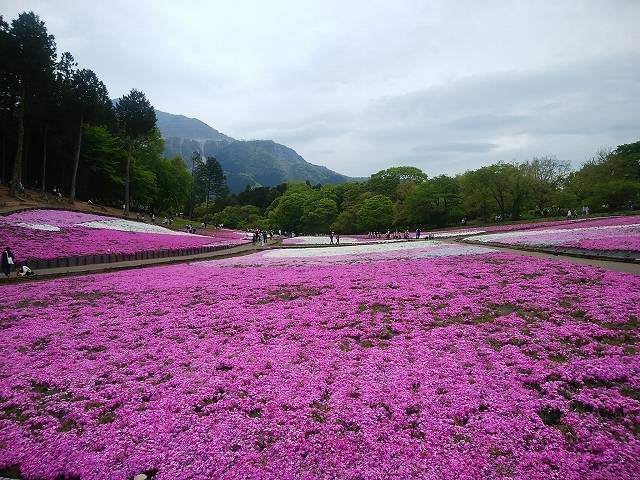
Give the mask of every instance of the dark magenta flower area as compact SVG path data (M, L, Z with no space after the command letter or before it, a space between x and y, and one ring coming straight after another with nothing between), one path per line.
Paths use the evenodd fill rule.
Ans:
M215 263L158 267L0 287L3 300L0 327L0 468L19 467L24 479L130 479L139 472L156 472L155 479L272 478L285 479L338 478L361 479L634 479L640 470L640 356L637 349L640 312L640 277L562 262L493 253L338 264L291 265Z

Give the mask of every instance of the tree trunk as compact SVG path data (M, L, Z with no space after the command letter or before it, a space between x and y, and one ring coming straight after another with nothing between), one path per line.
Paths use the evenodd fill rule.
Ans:
M4 132L3 131L2 142L2 167L0 179L0 183L3 183L7 182L6 173L6 136Z
M14 162L12 179L10 185L10 195L15 196L17 195L18 187L22 181L22 159L23 151L24 129L24 116L26 96L24 85L21 87L20 98L20 105L18 111L17 145L15 158Z
M77 173L79 164L79 160L81 148L82 135L83 113L81 111L79 124L78 137L76 147L72 174L71 189L69 198L69 202L72 203L75 201L76 195L76 187Z
M129 148L126 165L125 188L125 203L124 201L125 209L125 215L128 216L130 209L130 168L132 152L132 148L133 146L132 141L130 141Z
M29 157L30 151L29 153L30 141L30 130L26 128L24 133L23 148L23 155L22 166L23 168L21 176L22 182L29 184Z
M47 151L47 146L48 128L49 130L48 124L45 124L43 135L43 156L42 163L41 180L41 184L40 189L43 194L46 192L46 173Z

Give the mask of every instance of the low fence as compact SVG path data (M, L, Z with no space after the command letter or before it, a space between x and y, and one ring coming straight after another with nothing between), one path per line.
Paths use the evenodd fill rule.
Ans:
M166 258L172 258L210 253L230 249L244 244L225 244L221 245L194 247L188 248L166 249L128 253L114 253L92 254L78 256L62 257L51 259L30 259L16 262L17 266L27 265L33 270L82 266L82 265L103 264L144 260Z

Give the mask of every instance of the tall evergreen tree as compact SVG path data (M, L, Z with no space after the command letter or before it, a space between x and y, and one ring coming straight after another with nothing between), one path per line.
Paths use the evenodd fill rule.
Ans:
M76 182L79 163L82 139L83 126L85 122L90 124L104 122L111 112L112 106L106 87L97 77L92 70L82 69L74 72L68 92L71 95L70 102L71 107L76 116L77 126L77 138L74 155L71 185L69 200L72 202L76 199Z
M0 170L0 183L7 182L7 146L8 124L12 112L14 91L13 86L13 79L11 59L12 52L10 30L9 26L0 14L0 133L1 137L0 142L0 159L1 163Z
M25 113L34 97L42 88L47 88L47 84L52 76L56 54L56 49L54 37L48 33L45 25L34 12L21 13L12 23L7 40L8 47L7 51L9 70L13 81L12 84L18 104L17 117L17 144L11 184L11 194L15 195L19 186L22 182L22 160L23 154Z
M119 99L115 108L115 112L119 127L127 140L129 153L127 157L125 175L125 194L124 192L125 211L128 215L130 208L131 161L133 150L136 142L146 135L150 134L156 128L156 118L155 111L143 92L133 89L128 94Z
M215 157L207 157L204 167L202 180L204 184L205 202L208 205L210 201L214 201L225 193L226 193L226 179L221 166Z

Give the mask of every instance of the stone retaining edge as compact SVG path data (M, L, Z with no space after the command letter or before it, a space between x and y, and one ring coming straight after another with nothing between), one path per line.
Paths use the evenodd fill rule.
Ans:
M247 244L249 241L236 244L226 244L184 248L149 250L131 253L111 253L89 254L77 256L63 257L59 257L52 259L28 259L16 262L16 268L26 265L35 271L54 268L61 268L87 265L116 263L140 260L145 260L161 258L169 258L209 253L227 249Z

